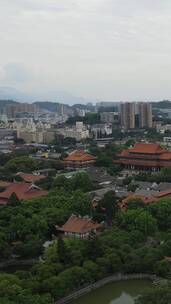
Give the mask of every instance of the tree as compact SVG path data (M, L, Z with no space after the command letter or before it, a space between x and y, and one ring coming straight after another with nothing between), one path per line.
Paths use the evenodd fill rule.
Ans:
M156 218L159 229L166 231L166 230L171 228L171 206L170 199L163 199L158 202L154 204L148 206L148 210L152 215L152 216Z
M100 203L101 208L104 209L105 214L106 218L106 223L107 221L108 225L111 225L118 210L118 201L116 196L114 192L112 191L108 191L104 196L104 197Z
M128 191L135 192L136 188L137 190L138 185L136 184L130 183L127 188Z
M134 146L135 144L135 140L133 139L129 139L125 144L125 145L128 149L130 146Z
M132 176L128 176L124 178L126 179L123 180L123 184L126 185L130 185L130 184L132 181L133 177Z
M60 189L67 191L68 192L72 190L71 183L69 179L68 179L62 174L63 175L59 175L54 181L53 186L53 188L57 187L55 188Z
M98 237L94 235L92 235L90 239L88 241L86 250L86 254L90 259L94 261L103 254L103 250L101 242L99 238L100 237Z
M90 216L91 214L92 208L90 196L81 192L81 191L78 190L74 192L70 200L70 208L69 208L71 213L73 213L77 215L86 216L86 215Z
M58 248L58 244L55 240L55 242L47 248L46 249L44 253L43 259L44 259L46 263L50 265L55 263L59 263Z
M10 197L9 200L11 205L16 206L20 203L20 201L15 192L13 192Z
M104 256L97 259L96 262L100 269L103 274L112 274L117 272L121 270L121 261L119 257L115 253L105 254Z
M78 173L72 178L71 182L73 191L78 189L84 192L87 192L93 190L93 184L88 174L86 173Z
M66 249L65 243L62 237L58 237L57 250L59 262L63 264L67 264L69 261L69 257L67 247Z
M27 156L18 156L13 158L6 163L4 167L5 170L11 172L11 173L22 172L30 172L36 169L38 169L39 165L39 161L36 160Z
M89 282L93 282L98 279L99 273L99 269L98 265L94 262L90 260L88 260L83 263L83 267L85 272L86 277Z
M169 262L165 259L162 260L157 262L156 263L154 266L155 273L160 276L164 277L168 275L170 272L171 274L171 267Z
M134 198L136 199L130 199L128 202L128 210L135 209L135 210L140 208L144 208L145 206L144 202L139 198Z
M144 236L147 236L153 234L157 229L157 224L155 219L149 212L142 209L143 210L137 210L128 210L127 212L123 212L119 213L117 219L119 226L130 231L134 230L138 230L142 232Z
M6 241L4 241L2 237L1 235L0 242L0 259L2 259L2 260L10 258L11 254L11 248Z
M171 302L171 288L170 284L168 287L167 285L163 286L158 286L158 285L154 288L150 289L144 293L136 300L136 304L170 304Z
M33 235L32 238L33 239L27 240L23 243L22 242L17 245L14 251L14 253L23 257L24 258L32 258L40 256L42 252L42 240L41 240L37 237Z

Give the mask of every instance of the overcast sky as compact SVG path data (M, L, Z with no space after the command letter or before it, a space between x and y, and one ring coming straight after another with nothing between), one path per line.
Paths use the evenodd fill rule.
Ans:
M0 86L11 86L30 93L57 91L66 91L78 96L103 100L152 100L171 98L171 0L38 0L0 0Z

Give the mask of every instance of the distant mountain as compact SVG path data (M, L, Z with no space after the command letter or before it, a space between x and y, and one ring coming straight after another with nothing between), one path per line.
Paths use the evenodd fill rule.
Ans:
M44 91L36 93L31 94L25 93L27 92L22 92L14 88L10 87L0 87L0 99L7 100L15 100L21 102L35 102L33 101L38 100L42 101L42 100L65 104L73 105L74 104L85 104L92 101L81 97L77 97L67 92L63 91Z
M171 101L167 100L162 100L164 101L154 102L152 103L153 107L153 108L164 109L171 109Z
M31 102L33 100L32 97L27 94L20 91L14 88L10 87L0 87L0 100L14 100L20 102Z
M81 110L87 109L87 105L83 104L76 104L72 105L72 108L83 109Z
M63 91L46 91L36 95L39 95L38 100L46 100L59 103L62 104L66 104L70 105L77 104L85 104L93 101L80 97L74 96L71 94L67 92Z
M61 103L46 101L38 101L34 102L35 105L42 109L52 112L56 112L58 107L60 104Z

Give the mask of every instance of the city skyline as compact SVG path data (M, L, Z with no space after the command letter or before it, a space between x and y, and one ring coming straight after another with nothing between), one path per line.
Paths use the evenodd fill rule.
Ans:
M47 0L40 1L16 0L10 2L6 0L0 0L1 8L1 28L0 37L1 41L0 78L1 85L15 88L39 99L54 99L56 92L62 92L92 100L120 100L131 101L138 100L149 101L167 99L171 99L170 84L170 53L171 45L170 41L171 23L170 17L171 5L170 1L148 1L138 2L134 0L127 1L123 0L97 0L75 0L71 1L65 0L61 1Z

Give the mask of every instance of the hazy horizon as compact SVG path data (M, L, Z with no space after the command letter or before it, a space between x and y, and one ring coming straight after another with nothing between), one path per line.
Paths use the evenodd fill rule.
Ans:
M166 99L171 99L170 81L171 75L171 62L170 58L171 44L170 38L171 34L171 1L147 0L140 1L134 0L15 0L0 0L0 13L1 27L0 34L1 46L0 69L0 86L14 88L38 99L54 99L56 93L63 93L70 98L80 97L94 101L121 101L144 101L156 101Z

